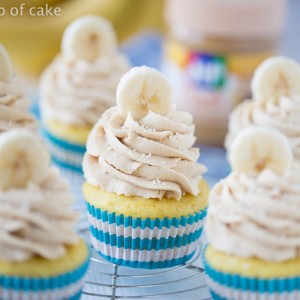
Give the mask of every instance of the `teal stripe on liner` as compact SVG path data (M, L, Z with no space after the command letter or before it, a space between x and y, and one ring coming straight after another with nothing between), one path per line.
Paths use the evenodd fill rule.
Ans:
M63 168L71 170L79 173L83 173L82 168L81 164L80 166L73 164L75 165L73 165L69 163L67 163L59 159L55 156L52 153L51 157L52 161L57 165Z
M74 283L82 279L86 272L89 265L90 249L89 247L89 252L85 261L79 266L75 269L57 276L47 277L27 277L7 276L0 273L0 287L4 289L12 289L18 292L25 292L51 291L56 289L65 288ZM76 294L80 292L77 290ZM78 299L77 297L73 299Z
M148 262L133 261L129 260L117 259L110 256L107 256L99 252L98 252L100 256L101 256L105 259L115 264L129 267L138 268L152 269L163 268L168 268L184 264L190 260L193 256L195 252L177 259L167 260L159 262L152 262L154 261Z
M152 219L148 218L144 219L140 218L126 217L123 214L119 215L113 212L113 213L94 207L93 205L86 201L87 205L87 209L90 214L95 218L104 222L108 222L110 224L115 224L116 226L123 225L126 227L132 226L133 229L140 227L142 229L149 228L147 229L152 229L156 228L161 229L164 227L169 228L172 226L178 228L180 225L185 226L188 224L192 225L192 224L204 219L207 213L206 209L203 210L187 217L181 217L180 219L176 218L168 218L158 219L160 218Z
M209 277L214 281L229 288L237 289L243 291L249 291L259 293L270 293L270 294L296 291L300 289L300 276L296 277L279 278L265 279L250 277L243 276L236 274L225 273L217 270L206 260L205 255L206 247L203 251L202 257L205 269L208 277Z
M56 137L49 132L44 126L42 129L42 133L45 137L47 139L54 144L61 148L69 150L73 152L78 153L84 154L86 150L86 146L81 144L73 143L67 141Z
M119 248L129 249L134 250L149 250L147 251L155 250L160 251L158 250L163 250L172 249L175 247L180 247L188 245L197 240L200 236L203 228L201 228L193 233L189 234L190 235L185 234L182 236L163 238L158 239L156 238L149 239L147 238L144 239L128 237L124 238L124 235L117 236L116 234L112 234L112 235L108 232L99 231L98 229L93 226L90 226L90 230L92 234L97 240L111 246L115 246Z

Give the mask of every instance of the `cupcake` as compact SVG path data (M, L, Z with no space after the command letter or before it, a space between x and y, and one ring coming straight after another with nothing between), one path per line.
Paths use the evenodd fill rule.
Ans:
M29 113L28 108L30 104L30 100L26 97L24 93L20 87L20 84L14 75L10 59L4 47L0 43L0 112L0 133L8 131L15 128L26 128L33 131L37 131L37 123L33 116Z
M273 57L264 61L256 70L253 77L251 85L253 98L252 100L246 100L237 107L230 116L228 133L225 142L226 149L230 151L231 145L238 133L252 125L264 126L276 129L288 137L290 144L292 148L296 164L300 163L300 141L299 137L300 131L300 67L297 62L285 57Z
M107 109L115 105L115 94L117 85L122 75L130 68L126 58L118 52L115 32L109 22L101 17L91 16L85 16L76 20L67 27L62 37L62 51L42 74L40 84L40 101L44 135L49 145L50 151L54 162L65 170L69 171L73 175L82 173L82 159L88 134L102 113Z
M228 177L221 181L212 189L209 199L209 206L206 226L205 228L209 243L203 254L205 268L209 285L213 299L248 300L252 299L261 300L269 300L300 299L300 186L290 169L293 162L293 155L287 138L281 132L265 127L250 127L239 134L234 141L231 148L230 157L233 171Z
M199 149L192 146L196 139L194 135L195 128L192 117L189 113L174 109L171 102L172 92L170 84L162 74L154 69L143 66L133 68L122 77L117 89L117 106L106 111L95 125L88 138L87 149L83 162L83 168L86 181L83 187L83 191L87 204L92 244L102 257L116 264L138 268L164 268L183 264L191 258L199 245L198 240L201 235L207 206L208 188L202 177L206 167L196 162L199 157Z
M0 135L0 266L0 298L4 300L19 299L79 299L83 282L83 278L87 270L89 259L89 251L87 246L75 233L73 229L77 216L70 208L73 199L69 192L67 183L60 179L58 170L49 166L50 156L36 136L26 129L15 129Z

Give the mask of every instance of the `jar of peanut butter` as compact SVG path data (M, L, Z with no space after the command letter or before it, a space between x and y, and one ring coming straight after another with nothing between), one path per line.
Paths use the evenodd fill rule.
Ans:
M243 1L231 0L167 0L165 10L165 17L168 28L168 36L165 42L165 51L163 66L164 71L169 78L174 88L174 100L178 108L186 110L193 114L196 125L196 133L198 142L210 145L223 145L224 138L227 131L228 116L234 107L246 97L250 97L250 80L254 70L263 60L276 52L277 47L282 30L286 4L287 0L247 0Z

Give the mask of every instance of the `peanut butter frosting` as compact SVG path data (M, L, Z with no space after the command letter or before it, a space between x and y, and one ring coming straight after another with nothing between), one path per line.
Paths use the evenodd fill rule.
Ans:
M75 244L79 241L73 229L77 217L76 213L71 211L69 207L73 200L73 198L68 190L68 184L60 178L57 169L50 168L48 174L40 184L29 183L27 188L17 189L12 189L5 191L0 191L0 260L20 262L27 260L35 256L39 256L51 260L57 259L65 254L67 245Z
M87 181L94 186L98 186L108 191L129 196L140 196L144 198L174 198L178 200L186 193L199 194L198 185L200 180L206 170L205 166L197 163L199 156L199 149L192 146L195 142L193 118L189 113L173 110L166 116L151 112L136 122L129 113L126 118L122 117L117 107L113 107L104 113L91 132L87 142L87 151L84 158L83 165L84 174Z
M295 160L300 160L300 134L299 136L300 128L300 96L291 98L285 97L281 97L277 103L273 101L267 101L264 106L253 100L249 100L244 102L235 109L230 117L228 134L225 143L227 150L229 150L233 140L243 129L247 128L251 125L256 125L270 127L276 129L288 137L290 144L292 148Z
M109 55L103 55L96 60L91 62L82 59L72 60L65 58L61 55L57 57L49 67L42 74L40 87L41 99L41 108L44 119L49 119L76 126L93 126L97 121L100 115L107 109L115 105L115 98L116 88L121 77L129 68L129 64L126 58L122 55L118 53L112 53Z
M28 112L28 108L30 103L29 99L25 96L21 89L19 84L16 79L12 79L10 82L0 81L0 133L16 128L26 128L32 130L37 130L37 122L32 115Z
M215 186L211 192L208 213L206 228L206 233L211 244L218 250L241 257L255 257L266 261L275 262L279 262L300 257L300 187L292 173L288 172L283 176L275 173L268 169L264 169L256 178L234 172Z

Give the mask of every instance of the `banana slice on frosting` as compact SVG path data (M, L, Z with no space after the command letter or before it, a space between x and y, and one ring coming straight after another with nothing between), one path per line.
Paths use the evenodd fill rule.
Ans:
M172 89L170 84L164 75L157 70L146 66L142 66L140 67L134 67L122 77L118 86L116 96L119 109L122 116L126 117L129 112L135 120L138 120L144 116L150 111L163 115L168 114L172 108Z
M83 59L91 62L96 60L99 56L113 52L117 49L117 40L115 32L110 22L102 17L89 15L91 16L85 16L77 19L73 22L65 29L62 40L62 52L65 57L71 59Z
M242 173L244 173L250 176L255 176L265 169L270 169L279 174L284 174L287 169L290 168L293 158L292 151L287 138L281 133L274 129L263 127L257 127L253 126L241 132L232 143L229 159L233 170Z
M50 160L49 154L38 138L31 132L25 129L16 129L0 134L0 190L7 190L11 188L24 188L30 182L40 183L44 179L48 171Z
M251 87L254 100L257 101L263 105L270 101L277 103L281 97L285 97L292 98L300 95L300 65L295 61L285 57L280 56L276 57L273 57L266 60L255 70L251 84Z
M9 56L5 48L0 44L0 81L7 81L7 82L11 80L13 73L11 61Z

